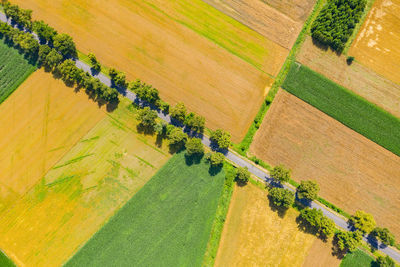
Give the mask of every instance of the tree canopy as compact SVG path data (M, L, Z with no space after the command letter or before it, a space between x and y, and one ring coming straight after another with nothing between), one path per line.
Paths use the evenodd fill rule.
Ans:
M359 231L352 232L350 231L340 231L335 234L335 243L338 249L342 251L347 251L351 252L356 250L360 243L362 239L362 233Z
M269 196L274 205L278 207L287 208L291 207L294 203L295 199L295 197L294 193L287 189L276 187L274 187L269 190Z
M186 143L186 152L189 156L196 155L200 155L204 153L204 147L202 143L200 138L189 138Z
M281 164L277 166L276 166L271 170L270 175L272 178L280 182L287 182L290 180L291 174L290 170L285 168L285 166Z
M236 170L236 176L235 176L237 181L242 184L247 184L250 178L250 172L249 172L247 167L238 167Z
M354 215L350 217L350 222L353 226L361 231L361 232L366 233L370 233L375 228L376 224L376 223L372 215L363 211L359 210L354 214Z
M171 108L170 109L170 113L171 117L182 123L185 121L186 115L186 108L183 102L178 102L176 105Z
M72 37L67 34L61 33L62 34L58 34L54 37L54 41L53 44L55 49L65 58L72 57L76 57L77 53L74 41L73 41Z
M138 113L137 118L139 122L139 124L148 129L149 129L153 130L156 124L157 115L156 111L152 110L148 107L146 107L138 111Z
M395 238L393 234L388 230L390 229L377 227L370 233L378 239L384 244L388 246L390 245L394 245L395 243Z
M301 199L313 200L317 199L318 195L320 189L318 184L314 181L301 181L300 185L297 188L297 194L300 200Z
M220 149L228 149L231 143L231 136L229 132L220 129L216 129L218 130L213 131L210 136L210 139L213 143L217 144Z
M312 209L308 208L304 208L300 213L300 219L304 222L306 222L317 231L320 236L324 237L328 237L332 236L336 229L336 225L335 225L334 221L326 217L321 210L314 208Z

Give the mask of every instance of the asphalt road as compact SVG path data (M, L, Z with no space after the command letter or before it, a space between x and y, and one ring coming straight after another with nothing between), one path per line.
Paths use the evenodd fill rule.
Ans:
M254 175L267 183L271 184L273 181L268 172L256 166L250 161L229 150L225 154L226 158L238 166L243 167L247 167L250 172ZM322 210L323 214L334 221L337 226L345 230L349 230L350 227L345 218L338 214L315 202L312 202L307 204L312 208L316 208ZM101 82L108 86L112 85L111 79L102 73L96 74L92 74L90 66L79 60L75 60L77 67L90 73L94 77L98 78ZM400 252L390 247L386 247L379 243L374 245L378 248L377 249L388 255L393 259L400 263ZM119 88L118 91L133 102L141 102L133 92ZM170 116L159 111L157 111L159 118L160 118L170 124L172 121ZM199 136L202 140L203 144L208 147L211 147L211 142L207 136ZM6 22L10 23L4 14L0 12L0 21ZM292 191L295 190L291 187L284 185L284 187ZM364 237L364 241L371 244L371 241ZM35 33L34 35L36 39L38 39Z

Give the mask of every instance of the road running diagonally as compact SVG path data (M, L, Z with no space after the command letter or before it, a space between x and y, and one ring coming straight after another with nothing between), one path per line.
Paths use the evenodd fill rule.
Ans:
M243 167L247 167L250 172L255 176L269 184L275 185L275 184L267 171L260 168L251 163L248 159L244 158L229 150L225 154L226 158L237 166ZM318 209L322 211L324 215L333 220L338 227L345 230L350 230L351 228L345 218L334 212L326 208L321 204L313 201L307 204L309 207ZM94 77L99 79L102 83L108 86L112 86L111 79L102 73L94 74L91 71L91 67L82 61L76 59L75 62L77 67L85 71L86 71ZM362 240L375 246L380 251L388 255L395 260L400 263L400 252L393 248L384 245L378 242L378 244L373 244L365 236ZM119 93L136 103L141 102L133 92L124 89L118 88ZM171 117L167 114L165 114L158 110L156 110L159 118L168 123L172 123ZM213 148L210 139L205 135L200 136L204 145L210 148ZM4 14L0 12L0 21L6 22L11 25L11 21L7 19ZM284 185L284 188L294 191L295 190L291 187ZM38 40L37 34L33 34L37 40Z

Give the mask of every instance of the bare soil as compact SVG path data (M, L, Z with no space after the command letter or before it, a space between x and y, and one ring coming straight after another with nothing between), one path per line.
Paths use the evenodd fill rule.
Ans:
M308 254L303 264L303 267L338 267L342 260L332 254L332 242L323 242L320 238L316 238L308 252Z
M293 19L297 21L305 21L310 13L316 1L314 0L260 0L275 8L284 14L285 14Z
M297 57L298 61L316 71L324 75L335 82L349 89L373 103L377 105L396 116L400 117L400 86L378 74L372 70L355 61L349 66L346 61L346 56L339 56L330 50L324 50L314 45L311 37L307 37Z
M273 165L284 164L293 170L293 178L297 181L308 179L315 179L321 187L320 195L324 198L348 212L353 213L357 210L363 210L373 214L379 226L390 228L396 236L400 237L400 214L398 210L400 203L400 197L398 193L400 189L400 157L397 156L343 125L337 121L285 91L280 90L275 99L254 139L250 151L258 157Z
M355 40L352 45L348 54L353 56L359 61L366 66L396 83L400 84L400 22L399 24L400 18L400 0L376 0Z
M44 20L59 31L70 34L77 44L78 49L84 53L93 52L104 66L113 66L127 73L129 79L140 79L156 87L164 99L172 104L183 101L190 110L206 117L207 127L226 129L232 133L233 141L240 141L251 124L264 98L264 93L272 82L273 78L279 71L289 51L270 41L261 35L231 21L227 22L223 13L213 14L218 21L211 25L203 20L193 7L183 6L180 2L170 1L132 1L122 0L117 2L104 0L94 1L74 0L70 1L56 0L52 1L40 0L15 0L22 7L32 9L34 18ZM222 28L227 36L213 32L222 23L226 23ZM212 42L216 37L221 45ZM248 61L256 62L257 68ZM232 41L232 36L239 37ZM209 9L215 10L204 3Z
M202 0L233 18L282 46L288 49L293 45L302 27L303 21L298 18L293 18L286 15L259 0L237 0L233 1L229 0ZM308 10L301 10L308 13L310 7L311 8L314 1L300 1L306 3L304 8Z

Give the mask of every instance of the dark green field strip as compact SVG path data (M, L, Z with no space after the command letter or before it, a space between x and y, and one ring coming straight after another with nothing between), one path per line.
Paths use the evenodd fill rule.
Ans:
M17 266L3 253L0 249L0 267L13 267Z
M358 249L356 251L349 253L347 253L345 257L343 259L340 265L340 267L359 267L374 266L378 266L375 262L374 258L373 258L364 252Z
M29 61L25 59L23 55L19 54L17 50L8 46L4 42L4 40L0 40L0 104L23 82L35 69L36 71L36 66L29 63Z
M321 75L300 64L294 64L290 70L288 75L282 87L289 92L322 111L352 129L378 144L397 155L400 156L400 119L371 103L347 89L333 82Z
M218 202L224 182L225 175L223 170L213 177L209 173L209 165L204 162L187 166L183 152L172 157L159 171L126 205L70 259L65 266L201 266L214 219Z

